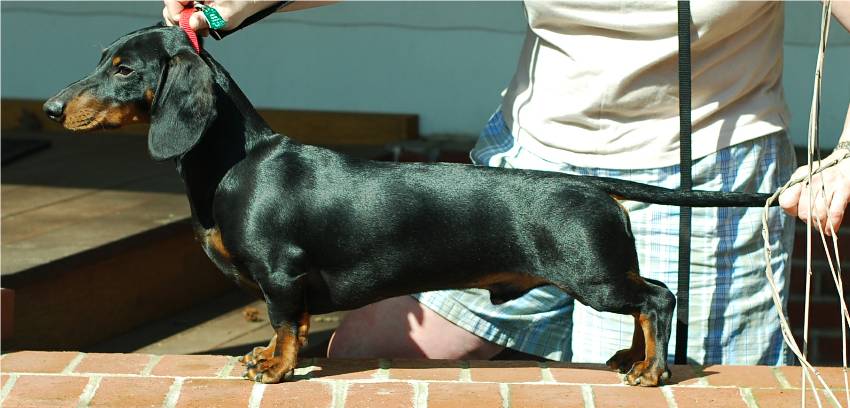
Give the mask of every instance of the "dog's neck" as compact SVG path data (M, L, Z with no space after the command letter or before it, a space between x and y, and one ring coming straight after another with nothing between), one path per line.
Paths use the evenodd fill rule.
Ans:
M211 57L205 56L205 60L213 71L215 82L217 116L197 145L188 152L177 159L177 167L184 181L194 219L204 228L212 228L215 224L212 205L215 193L220 182L227 172L244 158L254 145L274 135L273 131L254 108L227 72Z

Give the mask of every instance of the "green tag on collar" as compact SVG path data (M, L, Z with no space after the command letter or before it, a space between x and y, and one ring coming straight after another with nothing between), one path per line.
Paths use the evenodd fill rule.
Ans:
M203 7L201 11L202 11L209 24L210 28L214 30L218 30L226 26L226 22L220 15L217 10L212 7Z

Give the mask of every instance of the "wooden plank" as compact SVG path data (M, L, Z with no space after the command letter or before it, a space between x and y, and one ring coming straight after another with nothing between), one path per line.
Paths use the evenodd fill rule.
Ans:
M80 349L98 343L150 321L162 318L230 290L234 287L212 264L195 241L190 226L186 223L176 223L105 246L36 268L38 273L17 274L4 279L4 287L15 289L15 330L13 339L4 342L5 349L65 350Z
M256 301L249 305L256 308L260 311L261 319L256 321L247 321L242 314L243 307L239 307L162 339L158 341L132 351L135 352L158 354L203 354L223 348L224 345L232 343L234 339L239 339L249 335L252 342L260 342L267 344L274 333L269 323L264 302ZM247 343L235 343L240 345Z
M160 194L159 190L170 191L162 194L184 195L181 181L176 174L170 174L160 175L146 175L142 178L125 183L106 186L99 188L85 188L33 185L3 185L10 187L9 191L4 190L2 198L3 213L2 217L4 221L8 218L19 216L28 212L38 210L45 206L56 205L64 207L69 203L105 190L110 190L141 193ZM70 217L74 217L74 213L65 213ZM138 194L137 197L143 197L144 194Z
M162 175L172 175L174 180L157 188L153 191L182 192L182 186L172 163L157 163L149 158L146 140L138 136L124 135L52 133L35 133L9 132L4 134L4 138L39 138L49 140L53 147L3 167L2 180L3 185L28 185L89 188L93 189L110 188L122 188L122 185L142 179Z
M4 223L7 218L45 206L58 203L91 193L92 189L80 188L48 187L35 185L9 184L3 184L2 195L0 199L2 203L2 218Z
M0 259L0 273L7 276L121 239L190 216L181 181L171 163L159 164L149 159L145 139L131 135L108 135L100 134L74 135L67 132L57 133L10 132L3 137L16 138L43 138L53 143L51 148L5 166L2 173L2 248L5 256Z
M95 345L85 351L94 352L145 353L161 355L166 354L213 354L242 355L259 345L266 345L274 333L269 324L265 301L255 299L250 295L241 291L235 291L162 320L151 323L100 344ZM301 350L300 357L326 357L326 343L346 312L336 312L312 317L307 347ZM259 320L249 321L244 318L243 311L247 307L256 308Z
M260 114L276 132L287 135L303 143L332 146L339 145L381 145L395 141L417 139L419 135L419 124L418 115L412 114L316 111L300 110L258 109ZM3 131L16 130L23 130L53 132L64 132L61 126L47 118L42 112L43 101L12 99L3 99L0 103L0 126ZM133 125L122 128L101 131L107 134L147 135L147 125Z
M267 110L259 112L275 131L288 136L303 143L331 146L342 145L376 145L380 146L395 141L415 139L419 137L418 131L419 125L417 115L404 114L304 111L292 110Z
M134 193L107 191L70 201L67 206L50 206L3 220L3 233L2 252L7 255L0 258L0 267L4 276L19 272L119 240L137 233L152 229L176 221L188 218L189 212L185 196L174 194Z
M232 288L231 284L209 261L195 240L190 226L184 221L189 214L182 184L171 163L157 164L148 157L145 138L134 135L4 132L4 137L45 138L53 143L52 147L2 168L2 255L0 263L4 286L15 289L15 336L3 346L36 349L79 349L180 310Z
M147 350L153 354L181 354L173 352L171 339L192 328L203 325L233 311L241 311L243 307L255 300L254 296L244 291L234 288L233 290L174 314L167 316L162 319L150 322L128 332L91 346L80 351L93 352L124 353L131 352L143 352ZM190 352L188 341L179 341L177 347L184 347L185 354L193 354L203 349L197 346ZM242 325L228 328L234 333L241 333L247 329ZM214 335L209 335L210 338L200 340L202 344L208 341L217 341Z
M0 288L0 341L6 341L12 338L14 331L14 320L15 294L14 290L6 288Z

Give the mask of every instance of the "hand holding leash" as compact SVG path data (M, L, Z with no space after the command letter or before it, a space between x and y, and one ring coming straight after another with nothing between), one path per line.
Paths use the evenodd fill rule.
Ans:
M802 221L807 221L811 216L813 225L818 227L828 235L832 235L832 231L838 231L843 219L847 205L850 200L850 160L846 160L850 155L850 106L848 112L842 135L834 151L821 161L812 163L814 172L811 183L799 183L791 185L779 195L779 205L790 215L799 217ZM791 180L802 179L809 175L808 166L803 165L793 173ZM809 207L808 197L810 187L815 187L814 195L813 208Z
M167 25L177 25L182 10L194 6L198 11L193 14L189 22L191 28L203 37L211 33L215 39L219 39L224 36L225 31L230 32L238 28L249 18L266 11L260 18L274 11L282 5L280 1L247 1L225 0L199 1L164 0L165 6L163 10L163 16Z
M813 167L818 173L813 175L811 183L802 182L792 185L779 195L779 205L789 214L806 221L811 217L812 223L827 235L832 235L832 231L838 231L843 219L847 205L850 200L850 160L846 160L850 155L850 150L843 148L837 148L834 152L819 162L814 162ZM805 178L808 174L808 166L801 166L792 175L791 180ZM814 188L814 200L810 209L808 199L809 188Z

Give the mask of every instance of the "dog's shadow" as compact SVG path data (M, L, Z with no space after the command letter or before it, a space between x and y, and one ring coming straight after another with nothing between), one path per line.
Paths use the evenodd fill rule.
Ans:
M351 359L301 358L291 381L319 380L400 380L498 382L554 382L572 384L618 385L623 383L623 375L619 374L602 364L575 363L529 360L440 360L414 359ZM700 385L702 378L717 373L710 371L703 371L699 366L679 365L671 366L672 376L664 385Z
M342 359L326 357L327 342L306 348L301 354L298 366L291 380L296 381L315 379L331 380L406 379L437 380L459 380L465 377L471 377L467 380L477 381L482 372L476 370L486 370L490 373L482 373L488 378L501 372L530 369L541 369L540 380L570 383L583 383L607 385L621 384L623 377L603 364L557 362L507 348L489 360L445 360L376 358L372 359ZM713 375L714 371L704 371L701 367L694 365L671 365L672 376L666 385L699 385L701 378ZM256 346L264 346L264 343L256 343L205 352L205 354L243 355ZM547 370L549 374L543 375L543 370ZM512 382L507 377L504 382Z

